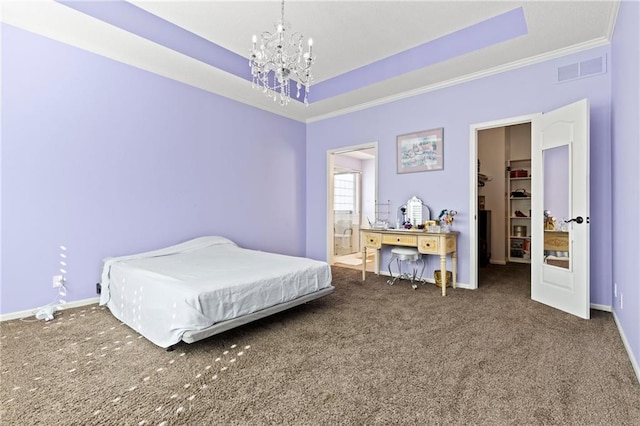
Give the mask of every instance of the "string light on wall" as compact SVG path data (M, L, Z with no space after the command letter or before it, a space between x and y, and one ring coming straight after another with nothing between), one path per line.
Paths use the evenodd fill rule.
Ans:
M281 2L281 18L275 25L275 32L264 31L259 38L253 34L249 64L252 76L252 86L261 90L269 97L283 105L287 105L291 99L291 79L295 80L297 92L296 97L300 98L304 85L304 104L308 105L308 96L311 83L313 79L311 68L315 60L313 53L313 40L309 38L307 44L308 50L303 53L302 43L304 36L297 32L291 32L291 25L284 18L284 0Z

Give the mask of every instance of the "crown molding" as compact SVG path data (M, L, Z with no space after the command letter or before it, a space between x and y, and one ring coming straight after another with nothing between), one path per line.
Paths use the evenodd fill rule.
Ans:
M464 83L535 64L591 49L608 45L611 40L607 37L601 37L593 40L543 54L512 62L507 64L448 80L435 84L425 86L368 102L351 107L333 111L329 113L308 118L305 123L311 123L340 116L378 106L430 92Z
M610 41L612 40L616 22L617 22L617 18L619 13L620 5L620 1L616 1L618 2L615 2L613 7L614 9L610 15L610 18L607 29L607 34L606 38Z

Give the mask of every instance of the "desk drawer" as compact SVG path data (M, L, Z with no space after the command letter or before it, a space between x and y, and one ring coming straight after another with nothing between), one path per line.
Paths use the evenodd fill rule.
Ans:
M426 254L439 254L439 237L419 237L418 242L418 248L419 252Z
M554 231L544 231L544 245L543 249L549 251L558 251L569 252L569 236L568 232Z
M363 244L368 248L380 249L381 247L381 234L375 233L365 233L367 232L363 233Z
M382 244L393 245L410 246L415 247L417 244L417 236L407 235L382 235Z

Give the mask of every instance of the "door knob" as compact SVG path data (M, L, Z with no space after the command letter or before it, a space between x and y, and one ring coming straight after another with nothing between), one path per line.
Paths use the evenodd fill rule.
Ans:
M582 216L577 216L576 218L572 218L572 219L566 221L566 223L569 223L574 221L578 224L584 223L583 222L584 220Z

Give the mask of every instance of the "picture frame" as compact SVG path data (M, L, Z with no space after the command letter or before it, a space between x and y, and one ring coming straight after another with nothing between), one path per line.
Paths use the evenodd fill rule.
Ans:
M397 136L397 174L441 170L444 168L443 161L443 127L429 130L405 134Z

